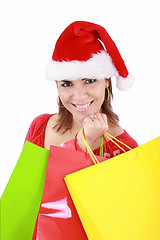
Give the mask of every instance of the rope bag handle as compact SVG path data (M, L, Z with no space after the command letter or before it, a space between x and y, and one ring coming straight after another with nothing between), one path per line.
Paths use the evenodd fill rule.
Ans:
M100 167L101 169L102 167L99 161L88 144L84 136L83 131L83 127L80 131L82 138L83 141L87 150L91 157L93 162L96 166L97 163ZM130 150L135 151L133 152L137 153L136 151L127 145L116 138L114 137L110 134L106 132L103 134L110 139L108 140L110 140L116 145L124 152L126 152L117 142L121 143L123 145L129 149Z

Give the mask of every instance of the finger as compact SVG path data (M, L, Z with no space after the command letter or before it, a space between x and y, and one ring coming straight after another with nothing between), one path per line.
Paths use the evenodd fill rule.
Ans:
M101 113L97 113L97 116L100 122L105 122L103 115Z
M108 124L108 120L106 114L101 114L102 118L103 118L104 122Z
M90 117L91 121L99 120L96 114L92 115L94 116L91 115Z
M91 115L87 117L83 120L83 126L88 123L89 124L94 122L94 121L97 117L95 115ZM96 118L95 119L95 117L96 117Z
M107 116L104 114L99 113L98 115L97 113L99 120L100 118L100 123L102 128L103 127L105 132L106 130L107 132L108 127L108 123Z

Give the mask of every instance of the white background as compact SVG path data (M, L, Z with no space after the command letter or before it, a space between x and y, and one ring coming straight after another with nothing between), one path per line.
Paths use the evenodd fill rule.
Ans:
M31 122L37 115L45 113L53 113L57 112L57 103L56 105L57 92L55 84L46 80L44 74L46 64L50 61L56 40L64 29L72 22L78 20L90 21L102 25L107 30L118 47L123 58L130 73L135 76L136 80L133 88L126 92L121 92L116 89L114 78L113 81L114 101L113 105L120 118L120 125L127 131L137 140L138 144L142 144L160 135L160 129L159 125L160 117L159 109L160 99L159 87L160 77L159 71L160 67L160 26L159 1L135 0L136 1L120 0L79 1L29 0L7 0L0 4L0 116L0 147L0 195L1 195L15 166L22 149L25 137Z

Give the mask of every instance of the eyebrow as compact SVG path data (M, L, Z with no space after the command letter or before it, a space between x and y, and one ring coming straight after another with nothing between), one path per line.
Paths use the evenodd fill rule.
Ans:
M92 78L83 78L82 81L87 80L91 80L92 79L96 80L96 78L94 77L90 77Z
M69 82L73 82L70 80L63 79L65 80L61 80L60 82L65 82L63 83ZM90 79L91 78L82 78L84 79L80 79L83 81Z
M59 82L65 82L63 83L69 82L73 82L69 80L62 80Z

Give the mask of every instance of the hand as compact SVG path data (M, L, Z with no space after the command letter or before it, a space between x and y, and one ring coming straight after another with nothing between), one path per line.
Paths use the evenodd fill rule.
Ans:
M92 114L92 115L84 119L83 123L85 136L86 138L87 143L88 143L92 150L99 146L100 141L99 140L100 138L108 128L108 123L106 114L98 113L94 114ZM83 149L85 150L85 148L80 132L77 137L77 141L79 146Z

